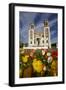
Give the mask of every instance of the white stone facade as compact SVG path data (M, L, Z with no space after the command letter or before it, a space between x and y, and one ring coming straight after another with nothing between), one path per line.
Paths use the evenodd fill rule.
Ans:
M50 35L50 29L48 21L46 21L48 20L44 21L44 25L43 30L40 31L42 32L36 31L35 25L33 24L32 23L29 29L29 33L28 37L29 35L28 42L28 46L31 47L44 47L51 48L51 44Z

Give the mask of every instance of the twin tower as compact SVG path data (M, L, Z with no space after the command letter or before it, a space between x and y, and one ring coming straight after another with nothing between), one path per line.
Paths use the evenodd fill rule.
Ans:
M38 47L51 48L51 44L50 33L50 28L48 20L45 20L43 24L43 31L42 29L39 33L39 30L36 30L36 28L34 24L31 24L29 29L28 42L28 46L31 47Z

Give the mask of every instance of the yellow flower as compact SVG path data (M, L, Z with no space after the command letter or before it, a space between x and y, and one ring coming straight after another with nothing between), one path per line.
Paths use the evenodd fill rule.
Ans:
M41 61L36 59L34 59L32 65L33 65L33 69L39 73L42 71L43 65Z
M54 71L55 70L57 66L56 61L53 60L52 65L51 63L51 67Z
M28 61L28 57L30 56L26 55L24 56L22 56L22 61L25 63L29 62Z
M57 61L54 60L51 65L51 72L53 76L56 76L58 72L56 71L58 70Z

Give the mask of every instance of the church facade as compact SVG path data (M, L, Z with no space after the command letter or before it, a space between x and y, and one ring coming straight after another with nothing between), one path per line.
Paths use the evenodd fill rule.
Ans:
M40 33L37 29L37 32L34 24L31 24L30 26L29 31L28 35L29 33L28 37L29 35L28 40L28 46L31 47L42 47L51 48L51 44L50 33L50 28L48 20L45 20L43 24L43 31L42 29Z

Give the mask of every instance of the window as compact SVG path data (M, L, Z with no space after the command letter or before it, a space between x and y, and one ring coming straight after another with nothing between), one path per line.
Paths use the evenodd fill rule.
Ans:
M44 40L41 42L44 43Z
M32 44L32 41L29 43Z
M45 33L45 34L47 38L49 34L48 29L49 28L46 28Z
M41 36L44 37L44 35Z
M48 43L48 40L46 40L46 43Z

